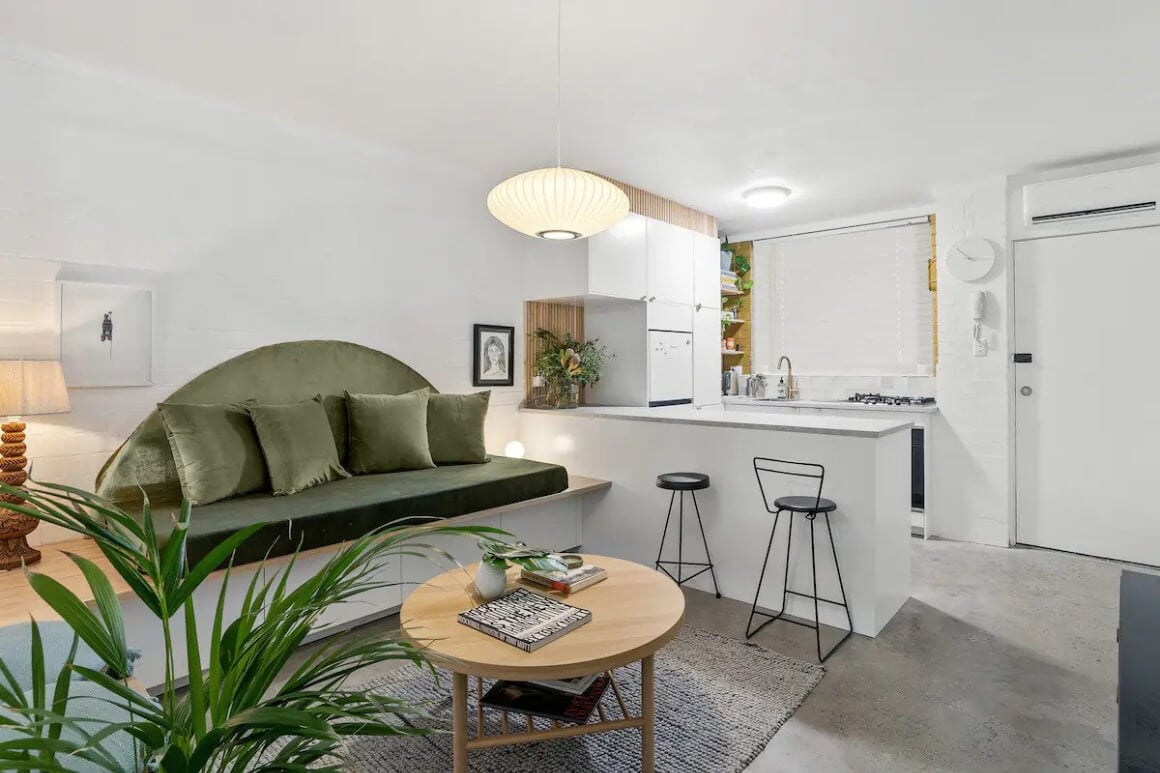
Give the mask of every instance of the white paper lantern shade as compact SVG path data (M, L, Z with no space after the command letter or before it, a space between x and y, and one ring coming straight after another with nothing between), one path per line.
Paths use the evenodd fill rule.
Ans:
M601 232L623 220L629 212L630 204L627 195L617 186L590 173L570 168L550 167L521 173L501 182L492 189L487 198L488 209L495 218L516 231L539 238L554 240L567 240L585 238Z

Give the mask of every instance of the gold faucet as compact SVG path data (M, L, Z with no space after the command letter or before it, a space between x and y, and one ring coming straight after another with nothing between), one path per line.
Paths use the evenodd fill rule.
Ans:
M783 361L787 365L786 386L786 399L793 400L798 398L798 392L793 373L792 362L788 356L782 355L777 363L777 369L780 374Z

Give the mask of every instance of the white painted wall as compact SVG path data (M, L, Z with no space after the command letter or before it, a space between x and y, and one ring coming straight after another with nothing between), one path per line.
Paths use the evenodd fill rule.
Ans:
M1007 177L997 177L975 182L935 188L938 267L939 360L936 374L939 411L936 417L933 469L927 472L927 492L937 500L932 510L940 515L929 527L939 537L1008 546L1012 513L1009 362L1010 257L1007 216ZM969 235L988 239L996 248L996 262L990 273L978 282L965 283L953 278L946 267L946 257L956 241ZM987 292L987 308L981 331L990 349L986 357L972 356L972 323L968 305L971 293L981 290Z
M0 258L0 357L55 357L51 286L56 277L90 275L103 281L138 280L156 287L154 388L71 390L71 414L30 419L29 440L37 478L90 487L100 464L160 399L198 373L224 359L267 343L307 338L344 338L397 355L445 391L470 391L470 334L473 321L517 326L516 373L522 368L522 266L539 244L501 227L485 211L484 192L464 185L453 167L290 125L280 120L49 55L0 45ZM488 427L489 447L498 451L513 435L519 386L494 391ZM33 535L37 543L62 537L46 526Z

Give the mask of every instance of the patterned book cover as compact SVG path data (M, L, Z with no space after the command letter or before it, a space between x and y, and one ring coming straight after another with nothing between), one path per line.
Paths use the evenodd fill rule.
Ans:
M484 696L482 702L486 706L543 717L559 721L582 724L587 721L609 685L607 675L599 674L582 694L572 695L549 689L535 683L525 682L499 681Z
M591 620L592 612L532 592L524 588L519 588L510 594L459 614L457 621L527 652L534 651Z

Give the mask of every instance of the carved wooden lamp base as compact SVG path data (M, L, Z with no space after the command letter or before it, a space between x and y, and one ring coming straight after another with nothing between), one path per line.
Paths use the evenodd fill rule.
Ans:
M27 536L39 526L38 519L3 507L5 503L21 504L25 501L17 494L0 493L0 570L13 569L40 561L41 553L27 544ZM20 487L27 481L26 463L25 422L9 421L0 426L0 483Z

